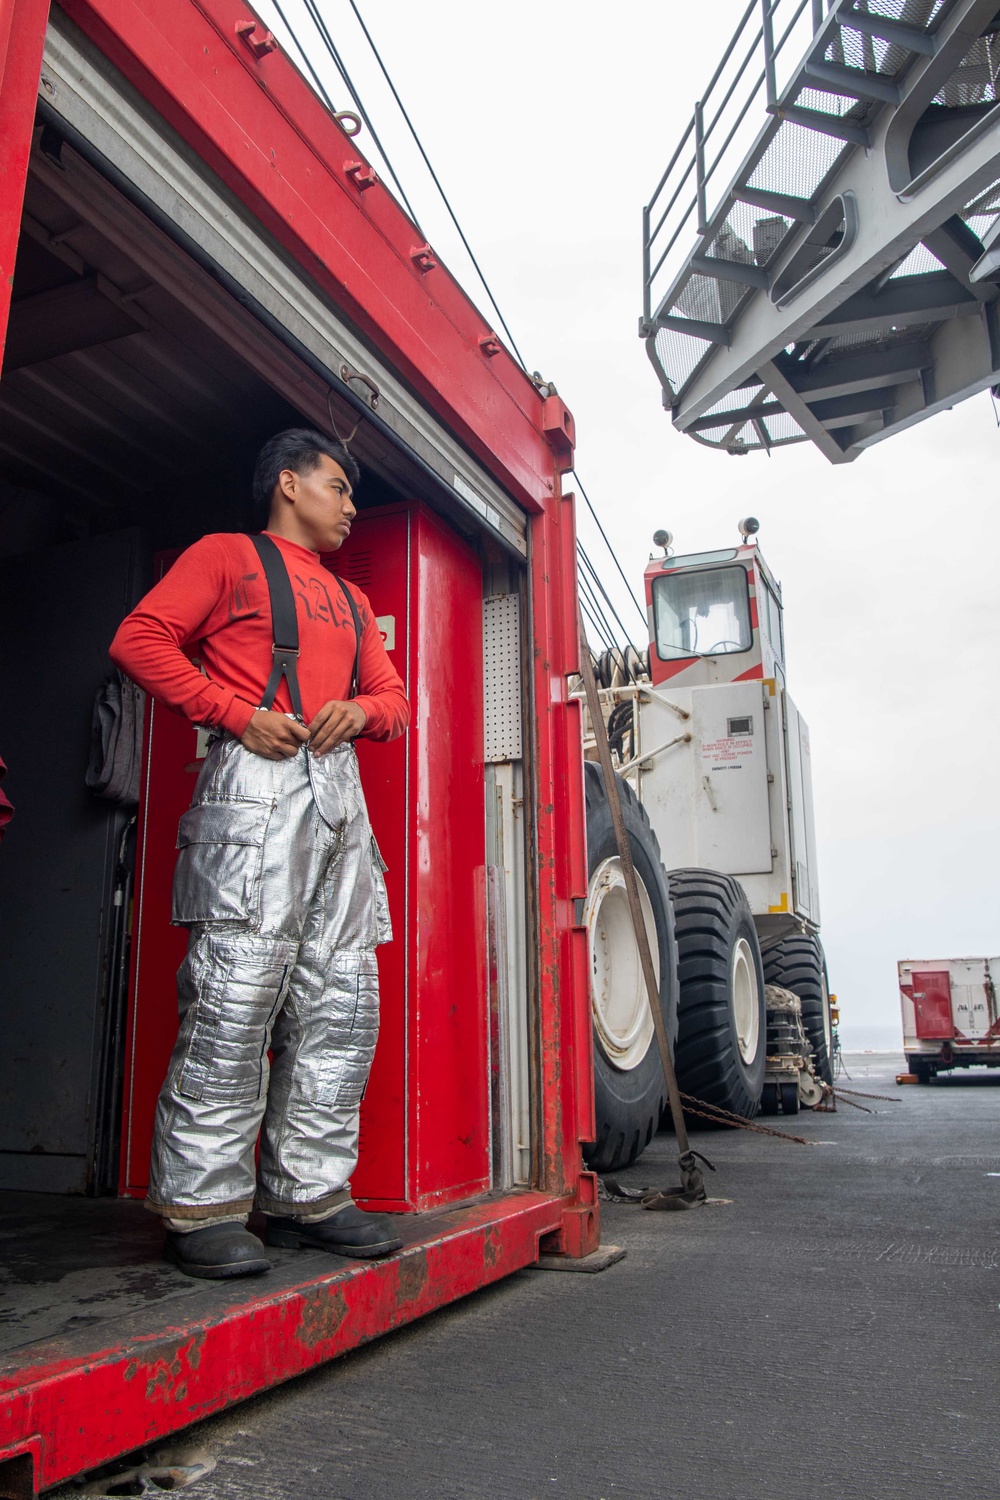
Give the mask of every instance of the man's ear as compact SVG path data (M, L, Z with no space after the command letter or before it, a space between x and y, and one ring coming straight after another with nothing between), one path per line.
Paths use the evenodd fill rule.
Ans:
M276 488L280 491L280 495L290 500L294 500L297 490L298 475L291 468L280 471Z

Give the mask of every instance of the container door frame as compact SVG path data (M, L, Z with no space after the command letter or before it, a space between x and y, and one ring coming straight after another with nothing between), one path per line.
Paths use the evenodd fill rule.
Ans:
M0 369L8 321L16 256L49 10L49 0L0 0Z
M241 338L239 352L267 380L313 421L329 425L328 395L349 405L422 473L451 512L472 521L523 563L527 556L527 517L523 509L427 408L333 306L289 262L288 257L202 161L195 159L164 118L146 110L130 85L64 12L56 11L50 23L44 51L45 76L54 89L43 101L43 114L82 157L155 226L144 245L127 236L129 255L155 257L156 228L204 272L195 307L186 284L172 281L169 290L206 321L206 303L214 299L217 317L232 322L235 307L245 328L255 326L256 336ZM278 352L258 363L259 350L270 343ZM158 279L162 269L148 265L149 273ZM379 393L373 401L370 380Z

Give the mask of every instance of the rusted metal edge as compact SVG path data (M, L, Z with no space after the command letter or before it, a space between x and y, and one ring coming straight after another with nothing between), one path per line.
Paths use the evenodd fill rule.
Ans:
M448 1228L411 1242L385 1261L353 1262L295 1285L281 1284L269 1295L266 1280L235 1285L213 1313L174 1323L85 1355L59 1359L57 1345L45 1346L50 1359L5 1377L0 1387L0 1426L8 1452L34 1451L37 1487L47 1488L206 1417L424 1315L536 1261L540 1236L558 1229L567 1200L537 1192L516 1194L448 1214ZM177 1302L151 1309L150 1316L176 1316Z

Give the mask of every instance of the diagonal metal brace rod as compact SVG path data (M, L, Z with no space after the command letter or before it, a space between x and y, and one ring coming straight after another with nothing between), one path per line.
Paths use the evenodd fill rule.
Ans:
M615 773L582 614L578 612L581 674L613 825L634 934L638 950L666 1085L670 1110L679 1149L678 1160L682 1184L680 1189L668 1190L661 1196L677 1199L677 1208L706 1201L703 1175L691 1150L647 932L641 909L637 880L622 809L618 783Z
M688 732L680 735L631 760L622 769L621 774L623 778L638 770L642 765L658 756L670 748L681 743L689 743L693 736Z

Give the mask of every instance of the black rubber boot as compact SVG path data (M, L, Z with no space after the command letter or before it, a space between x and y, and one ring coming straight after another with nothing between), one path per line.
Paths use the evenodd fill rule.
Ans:
M401 1248L402 1240L394 1234L392 1223L386 1216L366 1213L349 1203L324 1220L309 1225L291 1218L269 1217L265 1237L267 1244L284 1248L317 1248L336 1254L360 1258L374 1258L387 1255Z
M220 1279L268 1272L271 1264L265 1253L263 1244L240 1223L233 1221L183 1233L167 1230L164 1257L174 1262L186 1275L209 1279Z

